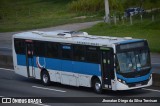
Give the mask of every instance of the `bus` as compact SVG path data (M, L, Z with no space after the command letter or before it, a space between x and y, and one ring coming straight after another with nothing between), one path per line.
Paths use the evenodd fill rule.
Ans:
M51 81L67 85L75 86L80 87L80 86L87 87L92 87L96 93L102 93L102 90L107 89L115 91L120 90L125 90L136 89L152 85L152 76L151 67L150 50L146 39L134 39L130 37L120 37L100 36L90 35L86 32L59 30L55 31L48 32L36 31L24 32L13 35L12 43L13 57L13 62L15 73L30 78L36 79L40 79L44 85L49 85Z

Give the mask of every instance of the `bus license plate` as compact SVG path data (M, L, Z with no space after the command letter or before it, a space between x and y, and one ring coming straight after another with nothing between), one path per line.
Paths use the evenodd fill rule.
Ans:
M137 87L143 85L141 84L136 84L135 86Z

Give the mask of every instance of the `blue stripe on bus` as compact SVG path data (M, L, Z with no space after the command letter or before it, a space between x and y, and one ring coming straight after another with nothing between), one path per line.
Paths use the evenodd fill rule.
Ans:
M17 64L20 65L26 65L26 59L25 55L17 55Z
M147 75L135 78L126 78L121 75L117 74L116 73L117 77L118 78L123 80L127 83L131 83L144 81L148 79L149 79L149 78L151 74L152 73L148 73Z
M66 60L55 59L51 58L47 58L39 57L39 62L42 66L45 65L45 68L48 69L60 71L70 72L82 74L92 75L101 76L101 71L100 64L96 64L92 63L81 62ZM19 55L18 53L17 58L17 64L22 66L26 66L26 59L25 55ZM34 67L37 67L36 62L36 57L33 57L33 64L32 62L31 64L31 59L29 59L29 62L30 60L29 65L32 66L32 63Z
M136 40L128 40L120 42L118 43L122 44L126 44L136 42L141 41L145 41L143 40L140 39Z

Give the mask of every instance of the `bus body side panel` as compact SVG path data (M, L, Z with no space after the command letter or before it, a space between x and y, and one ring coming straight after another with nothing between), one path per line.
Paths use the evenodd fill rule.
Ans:
M26 68L25 63L26 65L26 59L25 55L23 55L17 54L16 58L17 62L16 61L17 64L16 73L26 77L28 77Z
M95 76L100 77L101 75L101 68L100 64L88 63L84 62L80 62L67 60L53 59L49 58L39 57L38 62L41 66L45 67L49 72L50 77L51 81L63 83L62 84L77 86L83 86L90 87L91 85L91 80L92 76ZM26 63L25 59L26 61L25 55L18 55L16 56L17 60L17 63L19 68L21 69L19 74L27 77ZM36 79L40 79L40 74L41 70L38 68L36 63L37 61L36 57L34 57L34 63L35 77Z
M91 86L90 83L92 76L100 76L101 74L101 68L99 64L97 64L81 62L67 60L63 60L55 59L46 58L45 60L46 64L46 69L49 70L50 76L51 77L51 81L54 81L59 82L63 84L77 86L85 86L89 87Z
M15 57L14 61L15 59L16 61L15 62L16 66L15 71L16 73L23 76L28 77L26 65L26 56L24 55L19 54L15 54L14 58Z
M15 73L21 75L25 77L28 77L26 69L26 66L19 65L18 60L19 62L19 57L18 59L19 55L20 54L16 54L15 50L14 41L14 37L13 35L12 42L12 48L13 62L13 66ZM26 60L24 55L21 57L23 57L22 62L25 62Z
M101 76L101 69L100 64L89 63L79 62L74 61L73 64L73 72L79 73L79 77L78 75L79 81L79 86L82 86L91 87L91 80L92 76L98 76L96 77Z

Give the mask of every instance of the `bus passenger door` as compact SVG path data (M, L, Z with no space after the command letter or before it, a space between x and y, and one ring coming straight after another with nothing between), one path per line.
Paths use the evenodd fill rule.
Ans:
M35 77L34 64L34 59L33 55L34 51L33 52L34 48L33 50L33 44L32 40L26 40L26 65L28 77L34 78Z
M102 87L105 88L103 87L110 89L111 89L111 79L113 79L114 73L114 58L113 49L111 48L102 48L101 51L101 62L102 76Z

